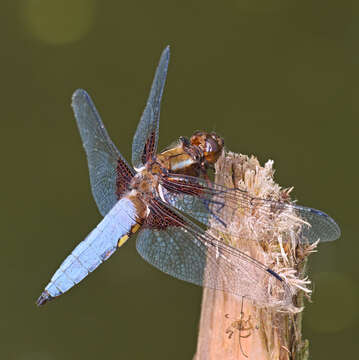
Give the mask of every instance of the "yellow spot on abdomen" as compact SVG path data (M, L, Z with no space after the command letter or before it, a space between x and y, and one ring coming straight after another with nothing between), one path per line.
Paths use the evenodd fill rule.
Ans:
M140 227L140 225L139 224L135 224L131 229L132 234L133 233L137 232Z
M123 237L119 239L118 243L118 247L120 247L127 241L129 237L128 235L124 235Z
M125 235L119 239L118 243L118 247L120 247L129 239L129 235L131 235L132 234L127 234ZM137 232L141 225L136 223L136 224L131 227L131 233L133 233Z

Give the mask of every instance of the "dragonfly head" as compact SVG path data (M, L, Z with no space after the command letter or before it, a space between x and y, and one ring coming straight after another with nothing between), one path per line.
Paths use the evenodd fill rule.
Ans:
M221 154L224 146L224 140L214 132L209 133L201 131L197 131L191 136L190 141L191 145L199 147L203 153L206 163L213 166Z

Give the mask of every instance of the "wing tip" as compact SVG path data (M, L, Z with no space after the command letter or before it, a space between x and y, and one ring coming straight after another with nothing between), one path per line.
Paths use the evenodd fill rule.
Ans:
M79 100L77 99L84 98L89 99L89 95L86 90L85 90L81 88L75 90L72 96L72 106Z
M333 240L336 240L340 238L341 236L341 230L339 226L335 220L329 216L331 222L334 228L335 233L334 237L335 236Z
M164 55L165 54L168 58L170 54L170 45L167 45L163 51Z
M333 235L331 239L329 240L334 241L335 241L339 239L341 236L341 230L339 226L335 221L335 220L330 217L329 218L331 223L333 227Z
M335 220L330 216L326 213L320 210L312 208L301 207L311 214L318 215L318 219L320 220L317 224L311 221L311 218L307 219L308 221L315 230L316 234L322 230L320 229L316 229L316 225L325 226L327 230L323 238L319 236L311 242L317 241L318 239L322 242L330 242L335 241L341 237L341 230L339 226ZM302 213L304 216L305 214L303 211Z
M167 69L170 57L170 47L168 44L163 51L161 55L161 58L159 64L164 63L165 63Z
M332 227L332 235L330 239L327 241L334 241L340 238L341 236L341 230L339 226L333 218L327 214L323 212L320 213L324 214L327 218ZM317 210L315 210L318 212L321 212Z

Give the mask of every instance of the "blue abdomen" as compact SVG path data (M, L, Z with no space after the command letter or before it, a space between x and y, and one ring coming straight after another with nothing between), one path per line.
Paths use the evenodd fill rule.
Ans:
M118 240L130 232L132 226L136 224L136 220L137 216L135 207L131 200L124 198L115 203L116 204L98 225L72 252L64 261L51 279L50 283L46 286L45 290L37 301L38 305L42 305L52 298L60 295L68 290L83 279L114 253L117 247Z

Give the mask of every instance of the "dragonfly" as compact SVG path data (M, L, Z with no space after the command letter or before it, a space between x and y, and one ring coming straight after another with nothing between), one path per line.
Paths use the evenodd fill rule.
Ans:
M36 305L41 306L66 292L85 278L105 261L137 232L136 249L146 261L160 270L174 277L188 282L226 292L268 305L287 305L292 303L292 293L290 287L284 279L269 267L248 255L244 252L225 243L221 237L206 231L209 223L216 224L221 233L226 233L228 221L226 210L239 208L245 212L256 211L264 215L285 214L289 210L300 216L305 222L301 236L310 243L318 240L331 242L340 236L340 229L333 219L323 212L291 203L257 198L238 188L227 188L211 181L207 174L217 161L224 148L224 141L218 134L201 131L195 132L190 138L180 137L176 144L157 154L159 131L160 107L168 69L170 50L167 46L160 57L148 99L133 139L132 148L132 167L125 159L111 140L92 100L85 90L79 89L74 92L72 99L72 107L87 157L92 194L103 219L61 264L38 299ZM268 285L273 290L268 292Z

